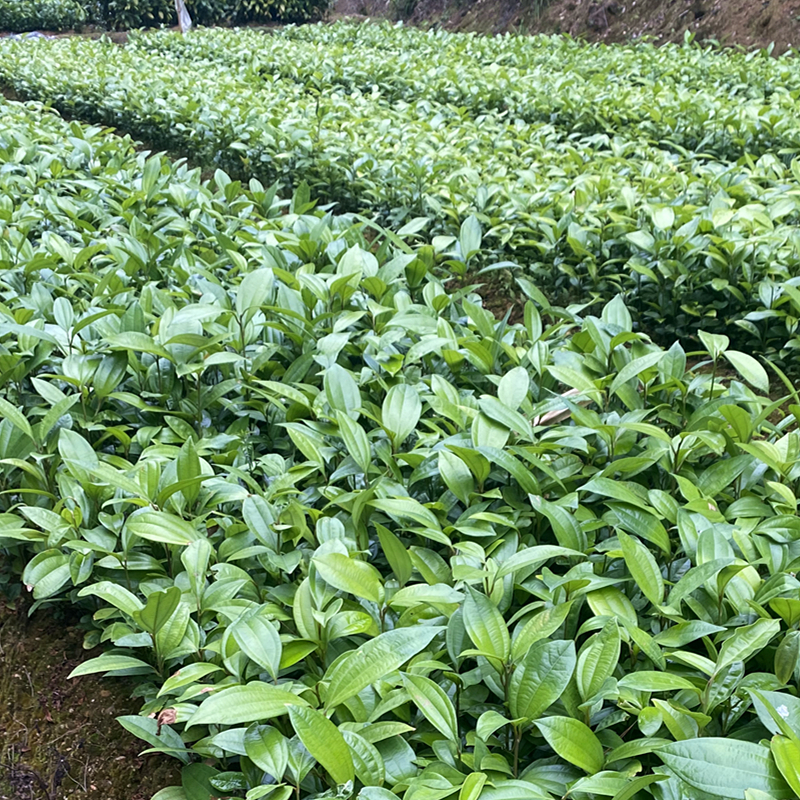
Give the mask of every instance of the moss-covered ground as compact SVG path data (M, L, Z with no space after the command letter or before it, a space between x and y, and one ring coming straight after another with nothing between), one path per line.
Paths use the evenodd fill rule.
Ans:
M29 604L23 599L0 606L0 800L147 800L162 787L179 782L175 761L158 755L138 756L146 746L125 731L114 718L138 711L136 700L130 698L132 685L126 681L95 676L67 680L67 676L77 664L95 654L82 649L83 633L73 619L64 618L54 609L42 609L28 617Z

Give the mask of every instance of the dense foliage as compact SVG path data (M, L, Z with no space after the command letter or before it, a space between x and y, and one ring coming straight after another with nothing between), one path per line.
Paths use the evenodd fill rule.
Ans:
M38 604L66 601L92 610L86 644L108 648L74 672L138 676L143 712L119 720L150 747L182 762L182 785L163 790L157 799L360 797L364 800L513 800L525 798L789 799L799 792L800 704L797 493L800 396L769 400L765 368L720 336L702 333L703 353L687 354L678 343L665 350L632 328L632 316L619 296L595 311L552 307L528 281L523 321L494 319L469 287L455 291L445 279L481 250L480 222L469 215L444 254L356 218L317 211L302 185L288 204L254 180L246 187L219 170L210 184L186 166L133 150L132 142L16 104L3 103L0 116L0 468L0 542Z
M0 31L17 32L24 32L40 30L49 31L60 31L72 29L79 29L86 20L86 13L82 4L74 0L0 0Z
M329 0L187 0L186 5L195 24L204 25L227 23L267 22L272 21L301 22L322 17L330 5ZM158 27L175 24L175 9L173 0L95 0L92 4L93 14L97 21L112 29L130 30L145 27Z
M294 186L306 182L314 195L342 210L375 213L386 226L412 232L445 253L467 217L475 215L484 231L483 250L468 263L469 270L501 263L535 283L556 305L625 296L637 327L668 343L676 336L695 347L698 328L730 336L739 348L772 355L789 368L798 316L798 183L797 72L793 60L686 47L591 47L560 38L481 37L405 30L401 27L336 25L295 28L273 36L251 31L199 31L185 38L165 33L134 38L125 49L103 42L2 43L0 79L22 95L50 102L67 113L130 131L156 146L191 154L199 163L221 167L233 177Z

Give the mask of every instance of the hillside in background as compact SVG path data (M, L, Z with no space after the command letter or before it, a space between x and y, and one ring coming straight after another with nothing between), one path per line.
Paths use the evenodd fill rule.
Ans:
M441 24L450 29L495 32L514 30L522 32L567 33L595 41L616 42L644 36L653 37L657 42L681 41L688 30L700 39L714 39L725 45L740 45L746 47L765 47L774 42L776 54L800 44L800 0L548 0L416 0L337 0L335 8L337 15L374 16L406 19L415 24Z

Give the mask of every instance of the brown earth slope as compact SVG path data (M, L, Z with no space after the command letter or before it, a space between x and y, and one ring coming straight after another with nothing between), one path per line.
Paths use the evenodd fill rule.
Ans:
M647 36L659 42L682 41L687 30L700 39L714 39L725 45L740 45L747 48L775 45L775 53L781 53L793 46L800 46L800 0L415 0L336 0L335 14L407 19L414 24L439 24L451 29L490 32L514 31L532 33L567 33L594 41L617 42Z

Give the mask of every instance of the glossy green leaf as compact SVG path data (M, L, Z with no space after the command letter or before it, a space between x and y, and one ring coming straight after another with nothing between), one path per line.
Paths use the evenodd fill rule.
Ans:
M553 716L538 720L534 723L536 727L556 754L570 763L591 774L598 772L602 769L604 761L603 746L591 729L582 722L568 717Z
M708 737L673 743L659 750L657 754L681 779L691 786L707 793L732 799L745 797L745 791L749 789L763 791L778 799L791 797L792 793L771 757L769 748L750 742L733 740L729 738Z
M352 757L347 744L335 725L321 712L311 708L292 705L288 710L292 725L303 744L310 753L330 775L336 784L343 784L354 780L355 772Z
M406 690L414 703L426 719L440 732L452 741L458 741L458 727L455 709L450 699L441 688L432 680L423 676L410 674L403 674L403 682Z
M259 682L253 682L245 685L225 688L206 698L190 719L186 727L198 725L231 725L270 719L287 713L290 706L307 706L306 701L289 691Z
M327 671L325 677L329 681L325 702L327 708L332 708L360 692L369 685L395 671L410 658L426 647L442 629L437 627L415 627L413 628L401 628L383 633L340 658Z
M553 641L538 644L530 649L524 659L518 664L513 673L508 688L509 710L513 718L538 719L546 709L561 697L573 675L577 660L573 641Z
M463 606L464 622L466 630L476 649L493 657L496 663L508 661L511 645L508 629L502 615L495 604L483 594L468 587L468 592Z

